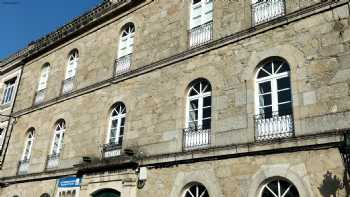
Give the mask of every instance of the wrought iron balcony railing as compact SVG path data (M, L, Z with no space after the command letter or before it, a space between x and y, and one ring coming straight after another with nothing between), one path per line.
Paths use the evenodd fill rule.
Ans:
M255 119L256 135L256 140L259 141L272 140L274 139L290 137L294 135L294 129L293 116L292 114L286 115L280 115L279 116L277 112L267 117L263 114L259 115L257 115Z
M102 145L102 157L105 158L109 158L116 157L121 155L121 151L122 147L121 143L110 143Z
M62 94L65 94L70 92L74 89L75 83L75 77L71 77L71 78L66 79L62 81Z
M29 159L26 159L19 161L18 166L18 174L21 175L26 174L28 173L29 165L30 160Z
M34 101L34 105L37 105L43 102L45 98L46 90L47 89L44 89L36 91Z
M208 144L209 146L211 140L210 135L211 131L210 129L194 128L186 128L184 129L183 130L183 149L186 150L198 149L208 147Z
M212 40L213 38L213 21L209 22L191 29L188 33L189 35L189 47L192 48L202 45Z
M129 71L130 69L130 68L132 61L132 54L127 54L129 55L126 55L117 59L114 64L115 75L119 75Z
M48 155L47 161L47 165L46 168L49 169L55 168L58 167L59 163L60 155L59 153L54 153L56 154Z
M254 26L268 21L273 19L284 15L285 13L285 0L262 0L254 4L252 4L252 21Z

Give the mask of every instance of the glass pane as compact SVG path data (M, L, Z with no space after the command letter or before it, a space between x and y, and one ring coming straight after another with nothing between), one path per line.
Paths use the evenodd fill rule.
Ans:
M193 4L195 4L201 2L201 0L193 0Z
M277 82L278 90L289 88L290 88L290 82L289 77L287 77L283 78L277 79Z
M260 108L260 114L264 115L265 118L271 118L272 116L272 106L268 107L262 108Z
M291 101L291 93L289 89L286 90L278 92L278 103L287 102L287 101Z
M290 71L288 64L285 62L282 63L281 61L279 65L282 64L279 68L278 72L276 69L277 72L275 73L281 73Z
M211 117L211 107L207 107L209 108L204 108L203 111L203 118L206 118Z
M198 94L192 87L189 95L190 96L194 96Z
M265 94L267 95L263 95L259 96L259 105L260 107L267 106L272 104L272 98L271 94Z
M211 119L204 119L202 123L202 129L210 129L211 127Z
M194 110L198 109L198 100L191 100L190 103L190 110Z
M285 115L289 115L292 114L292 103L284 103L286 104L281 104L277 107L279 108L278 111L279 115L281 116Z
M125 118L121 118L121 126L123 127L125 124Z
M198 120L198 110L194 110L196 111L190 111L189 114L189 121L194 121Z
M116 137L116 133L117 129L116 128L112 128L110 131L110 138L115 138Z
M271 92L271 83L270 81L266 81L268 82L259 83L259 94L262 94Z
M123 136L124 131L124 127L120 127L120 131L119 135L122 136Z
M205 97L203 100L203 105L204 107L209 106L211 106L211 96L207 96L209 97Z
M112 120L111 128L112 126L112 128L116 128L118 123L118 119L114 119L116 120Z
M191 128L197 128L198 124L197 121L189 121L188 123L188 127Z
M277 181L272 181L274 182L270 182L267 186L276 194L278 194L278 188Z

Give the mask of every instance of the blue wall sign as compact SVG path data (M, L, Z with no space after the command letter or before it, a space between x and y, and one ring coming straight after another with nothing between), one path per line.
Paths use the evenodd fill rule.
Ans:
M81 179L76 177L67 177L59 179L58 186L58 187L63 188L79 187L80 187L80 183Z

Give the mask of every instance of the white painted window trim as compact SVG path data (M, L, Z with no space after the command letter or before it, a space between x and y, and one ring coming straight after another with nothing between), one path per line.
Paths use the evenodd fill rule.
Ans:
M289 191L290 193L290 188L294 187L296 188L294 184L288 181L286 181L282 179L274 179L264 184L261 188L260 192L259 197L261 197L265 188L272 194L276 197L285 197L288 193ZM272 191L268 186L271 182L275 182L273 181L277 181L278 187L278 192L277 194ZM287 190L285 190L282 194L282 191L280 189L280 181L284 181L289 183L289 186ZM299 194L299 191L298 192Z
M67 196L68 191L69 192L73 192L74 191L76 192L74 197L79 197L80 189L79 187L74 187L70 188L58 188L57 192L55 196L58 197L63 197ZM69 195L72 197L74 196ZM64 196L63 194L64 192Z
M75 77L77 68L78 67L79 59L79 54L78 50L72 50L74 51L70 52L67 63L65 78L65 80L68 79Z
M187 194L189 192L191 197L202 197L202 196L206 194L204 193L208 193L208 197L209 195L208 190L204 185L197 183L193 184L192 184L185 189L182 196L185 197L187 197L186 193ZM196 187L196 192L194 195L191 191L190 193L190 189L193 187ZM199 186L201 186L206 190L200 191L199 191Z
M15 77L10 79L9 79L4 82L4 88L3 90L1 103L2 105L6 105L12 103L14 95L15 95L17 83L17 77ZM14 80L14 83L9 84L10 80L11 81Z
M214 0L202 0L199 2L195 4L193 4L193 1L195 0L191 0L190 11L190 22L189 29L193 29L194 28L202 25L211 21L213 21L213 20ZM200 23L198 24L194 24L194 10L197 9L197 8L200 9ZM212 16L210 20L205 20L204 17L210 12L212 13ZM211 5L212 9L209 10L209 12L208 11ZM210 4L206 3L209 2L210 2ZM201 7L199 8L197 7Z
M186 110L186 123L185 127L188 128L189 128L190 116L190 102L194 100L198 100L198 118L197 123L198 121L198 127L201 128L203 124L203 108L204 98L209 97L211 97L212 93L211 89L209 92L202 92L203 90L202 85L202 81L199 81L200 85L200 91L197 95L191 96L189 96L190 93L196 83L192 83L194 84L189 88L187 95ZM210 86L210 84L208 81L208 85ZM209 106L212 107L212 104Z
M135 28L134 24L129 24L123 29L120 35L118 51L118 59L125 56L129 55L133 53L134 38L135 32ZM127 35L123 36L124 32Z
M32 151L32 147L35 139L35 130L30 130L27 134L24 148L21 159L22 161L26 160L30 160ZM26 155L26 150L28 150L28 155Z
M21 71L20 69L16 71L4 77L3 77L1 85L0 83L1 88L5 89L4 88L5 82L12 79L16 77L16 79L15 88L13 93L11 102L10 102L12 105L14 97L16 94L18 87L18 83L21 76ZM1 105L3 97L4 92L2 92L0 104ZM4 111L8 108L3 108L5 109L1 109L0 112L3 111Z
M63 121L58 122L55 127L53 138L51 146L50 153L52 156L55 152L55 154L60 154L63 144L63 139L66 126L66 125L65 121L61 120ZM54 150L54 145L57 133L58 135L59 133L58 141L57 150Z
M46 63L48 64L44 64L41 70L38 86L37 92L38 91L46 89L49 76L50 68L50 64Z
M121 123L122 118L125 118L124 127L124 131L125 132L126 114L126 108L124 104L122 105L119 104L115 107L114 107L110 114L109 121L108 131L106 140L106 144L108 144L110 143L111 133L112 125L112 121L117 120L118 120L117 129L114 143L118 144L119 142L119 138L121 137L123 138L124 136L124 132L123 134L122 136L120 135ZM119 115L114 116L112 115L115 110L118 114ZM119 107L120 111L122 111L122 114L118 113L118 109L115 108ZM124 109L121 108L124 107Z

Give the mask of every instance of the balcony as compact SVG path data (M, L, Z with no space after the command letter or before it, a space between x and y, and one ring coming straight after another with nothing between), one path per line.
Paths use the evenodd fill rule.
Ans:
M286 115L278 115L278 113L273 113L271 117L267 117L263 114L261 115L257 115L255 119L256 135L256 140L259 141L264 141L290 137L294 135L294 127L293 118L292 114Z
M252 5L252 22L254 26L271 20L278 17L283 16L285 13L285 1L283 0L263 0Z
M194 128L185 128L187 129L183 129L183 150L190 150L204 148L209 146L210 142L210 129Z
M117 59L115 62L114 67L115 67L114 71L115 69L115 75L119 75L129 71L130 69L132 58L132 54L127 54L129 55L126 55Z
M110 143L102 145L102 157L105 158L109 158L116 157L121 155L121 150L122 148L121 143Z
M49 169L50 169L58 167L59 163L60 155L59 153L55 153L57 154L48 155L47 161L47 165L46 168Z
M190 30L189 31L189 47L192 48L202 45L206 43L207 43L213 39L213 23L212 21L196 27L195 27Z
M47 89L41 89L43 90L38 90L35 94L34 105L37 105L43 102L45 98L46 90Z
M62 81L62 94L65 94L70 92L74 89L75 81L75 77L71 77L71 78L66 79Z
M21 175L26 174L28 173L29 165L29 159L27 159L19 161L18 168L18 174Z

